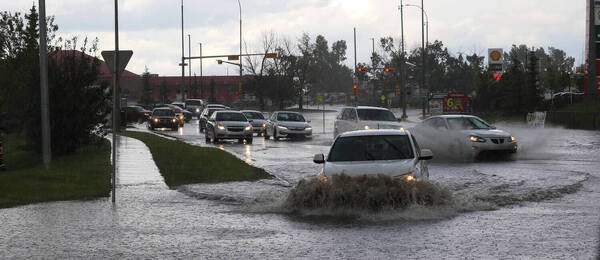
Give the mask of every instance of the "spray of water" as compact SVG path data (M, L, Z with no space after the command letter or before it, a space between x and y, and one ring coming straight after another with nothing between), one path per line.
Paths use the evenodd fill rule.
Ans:
M329 211L359 210L366 211L373 211L402 209L412 205L438 206L451 204L453 199L450 191L438 185L424 180L408 181L404 179L394 178L384 175L365 175L353 178L343 174L330 176L326 181L316 178L300 181L295 188L290 191L285 202L285 207L299 213L319 209L325 209Z

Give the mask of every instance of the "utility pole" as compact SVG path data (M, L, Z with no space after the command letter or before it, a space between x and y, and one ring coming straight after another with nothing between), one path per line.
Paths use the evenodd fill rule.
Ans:
M238 89L242 89L242 76L243 72L242 57L242 12L240 0L238 0L239 9L240 19L240 24L239 29L240 27L239 38L240 41L239 46L239 82ZM241 94L240 92L240 98L241 96L242 92Z
M112 202L115 203L116 199L116 172L117 144L117 140L118 130L120 125L119 120L120 105L119 88L119 48L118 25L118 0L114 0L115 16L115 46L114 63L113 86L113 108L112 115L113 113L112 132L112 167L113 165L112 174Z
M200 98L202 98L203 92L203 66L202 62L203 60L204 59L200 58ZM200 56L201 57L202 57L202 43L199 43L199 48L200 48L199 52Z
M183 0L181 0L181 89L180 87L181 95L181 102L184 102L185 100L184 88L185 66L184 45L184 15Z
M42 135L42 142L43 162L46 169L50 169L51 159L51 151L49 106L48 81L48 70L47 51L46 30L47 28L46 23L45 4L45 0L39 0L39 35L40 39L39 50L40 74L41 107Z
M191 36L192 35L188 34L188 58L189 62L188 69L188 75L190 78L191 80L192 75L191 72L192 68L192 64L191 59L189 59L191 56ZM192 81L190 80L189 80L188 89L191 90Z
M424 36L425 38L424 25L424 9L423 0L421 0L421 8L422 14L421 12L422 20L422 27L421 25L422 33L422 72L421 85L424 90L427 90L425 84L426 56L425 46L425 41ZM428 102L426 97L423 103L423 119L425 116L425 111L427 105L428 107ZM426 91L427 94L430 91Z
M404 41L405 43L403 28L404 23L403 22L403 5L402 0L400 0L400 4L401 24L401 50L400 71L400 75L401 95L402 115L402 119L406 119L407 118L406 111L406 88L404 80L405 76L404 65L405 61L404 60L405 50Z
M355 84L359 85L358 84L358 80L356 75L357 67L357 59L356 54L357 50L356 41L356 30L355 26L353 30L354 32L354 74L354 78ZM356 95L355 98L355 106L359 105L358 104L358 95Z

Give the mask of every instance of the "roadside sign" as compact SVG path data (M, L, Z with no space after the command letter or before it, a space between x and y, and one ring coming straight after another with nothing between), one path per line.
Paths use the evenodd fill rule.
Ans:
M381 98L381 102L384 103L386 98L385 95L383 95L379 98Z
M120 76L125 69L133 53L133 51L129 50L121 50L123 51L119 51L119 65L118 72ZM112 51L102 51L101 54L105 61L111 74L115 74L114 65L114 60L115 52L114 50Z
M488 50L488 64L502 64L503 62L502 58L503 54L503 49L501 48L491 48L489 49Z
M322 96L321 95L317 95L317 101L320 102L322 101Z

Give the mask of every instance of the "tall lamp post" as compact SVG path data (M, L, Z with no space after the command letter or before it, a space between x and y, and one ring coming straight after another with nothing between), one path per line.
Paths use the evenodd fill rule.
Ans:
M241 90L242 88L242 75L243 71L242 60L242 12L240 0L238 0L239 9L240 19L240 24L239 29L240 29L239 33L240 35L239 40L240 38L239 49L239 78L238 89ZM240 95L241 97L241 92Z
M180 87L181 95L181 102L185 102L184 87L185 67L184 43L184 15L183 0L181 0L181 65L181 89Z
M423 0L421 0L421 6L409 4L403 5L405 6L409 6L416 7L420 9L421 9L422 19L422 51L423 49L422 58L422 69L421 86L423 90L426 90L425 81L426 72L425 74L426 67L426 58L427 52L425 44L425 22L424 18L428 19L427 20L427 48L428 46L428 24L429 26L428 16L425 11L423 7ZM424 96L423 106L422 111L422 116L425 117L426 103L426 97Z

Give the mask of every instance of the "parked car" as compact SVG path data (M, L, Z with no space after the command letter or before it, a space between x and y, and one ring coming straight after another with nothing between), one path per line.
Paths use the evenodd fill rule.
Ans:
M179 118L178 118L173 110L169 108L155 108L152 112L152 116L148 123L148 127L152 130L156 128L169 128L173 130L177 130L180 124Z
M193 113L193 116L197 117L199 120L199 117L206 104L204 100L200 99L186 99L184 103L185 103L184 109L185 109Z
M416 140L409 131L401 130L360 130L358 131L352 131L341 134L336 138L326 159L323 154L316 154L313 159L314 163L324 164L322 170L319 175L323 179L329 177L334 174L339 174L343 173L353 177L364 175L373 175L382 174L397 178L405 178L406 180L423 179L429 179L429 174L426 160L433 159L433 154L431 150L420 148Z
M150 116L152 112L152 111L147 110L140 106L128 106L125 111L126 111L126 117L127 122L143 122L147 120ZM123 110L122 112L122 116L125 116L125 112ZM124 122L125 118L122 118Z
M279 112L274 112L269 119L266 124L264 135L267 140L271 135L276 140L287 137L289 138L302 137L308 137L312 135L312 127L309 125L310 121L307 121L300 113L294 112L281 111Z
M500 130L478 117L470 115L441 115L428 118L413 128L413 132L418 141L425 147L433 148L436 153L445 152L452 156L457 155L469 159L473 159L485 151L502 151L512 153L516 153L518 149L518 145L515 137L506 131Z
M215 111L225 110L224 108L218 107L211 107L213 108L208 107L206 108L205 108L200 117L199 122L199 128L200 132L203 132L206 128L206 124L208 120Z
M244 139L250 145L253 141L253 136L252 125L244 115L238 111L229 111L224 110L220 111L216 111L212 114L207 122L206 127L205 139L208 144L212 140L215 144L221 139L238 139L238 143L243 143Z
M262 136L266 128L267 120L264 116L262 112L253 110L243 110L239 112L241 112L250 120L252 120L253 132L260 136L261 134Z
M396 129L398 130L403 129L401 124L392 112L386 108L363 106L359 106L357 107L347 107L342 109L334 121L334 126L333 137L335 138L340 134L348 131L376 129Z

